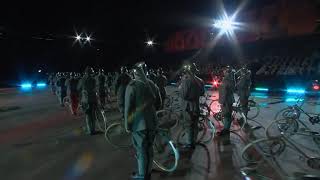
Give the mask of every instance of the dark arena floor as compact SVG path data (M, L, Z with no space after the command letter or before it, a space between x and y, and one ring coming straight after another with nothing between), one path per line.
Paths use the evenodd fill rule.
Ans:
M83 130L84 122L84 116L72 116L68 109L59 106L57 98L48 89L38 90L22 91L18 89L0 89L0 174L1 180L100 180L127 180L135 169L135 163L134 152L116 149L109 144L102 133L91 136L86 135ZM257 149L252 156L260 156L260 161L254 163L246 161L242 158L242 151L245 146L256 139L265 137L265 129L279 111L289 105L295 104L295 97L277 97L259 93L250 97L260 105L260 114L252 121L247 122L252 126L260 125L263 127L252 131L248 126L242 130L231 132L229 136L216 137L210 142L206 144L198 144L192 154L191 159L181 151L178 167L174 172L166 173L156 170L152 173L152 180L214 180L271 179L300 179L304 175L320 176L320 165L316 157L320 157L320 147L316 138L294 134L290 136L290 142L284 141L286 146L280 153L276 153L272 156L267 155L256 146ZM320 107L317 103L317 99L306 98L303 108L306 112L319 113ZM319 125L313 125L307 121L306 116L301 115L300 120L306 124L313 131L319 132ZM115 120L120 118L120 114L115 110L106 112L108 119ZM176 87L167 87L168 94L174 91ZM218 98L217 92L208 91L214 98ZM311 164L310 157L314 160Z

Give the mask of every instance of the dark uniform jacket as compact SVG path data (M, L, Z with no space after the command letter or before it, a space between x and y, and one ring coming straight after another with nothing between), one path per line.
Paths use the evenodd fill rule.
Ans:
M238 90L238 94L240 98L245 97L243 98L248 97L250 96L251 79L251 77L250 73L248 73L246 74L241 76L238 82L237 87Z
M91 76L86 75L80 80L78 88L80 90L81 94L81 102L84 103L97 103L96 86L96 82L95 78Z
M181 83L180 94L183 100L182 105L183 110L185 110L189 112L199 113L200 112L199 105L199 97L203 95L204 95L205 91L204 90L204 84L203 80L193 75L188 75L186 79L183 79Z
M71 78L67 80L65 84L68 89L69 93L77 93L78 91L77 89L79 80L76 78Z
M97 89L99 93L100 94L104 94L106 89L105 86L106 88L106 83L107 79L105 75L101 74L100 74L96 76Z
M67 90L65 85L66 79L65 77L61 77L59 78L58 78L56 83L57 87L59 87L61 91L66 91Z
M224 77L221 84L219 88L219 103L223 105L226 104L233 104L235 101L233 93L234 93L234 83L232 77L229 75L228 75Z
M125 98L125 123L126 129L134 132L146 130L156 130L157 126L156 114L156 110L161 107L161 100L159 90L157 86L149 79L143 79L137 78L131 81L128 85L126 89Z
M167 84L167 78L163 75L159 75L158 77L157 75L156 84L158 87L160 91L161 97L162 99L166 98L166 92L165 88Z

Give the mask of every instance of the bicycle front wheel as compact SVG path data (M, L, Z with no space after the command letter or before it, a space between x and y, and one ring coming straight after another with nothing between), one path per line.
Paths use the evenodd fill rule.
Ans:
M102 109L97 109L95 112L96 119L97 119L96 123L99 130L103 132L105 132L107 127L107 119L105 113Z
M259 115L260 111L260 107L259 106L255 101L251 100L248 101L248 106L249 110L247 115L247 119L251 120L255 118Z
M300 112L292 107L288 107L286 108L285 108L281 110L278 112L277 113L275 116L274 120L284 119L286 118L299 119L300 115Z
M263 161L264 160L264 156L271 157L279 155L285 150L286 144L281 138L274 138L268 139L270 138L262 138L257 140L256 140L248 144L242 149L241 154L242 159L249 163L259 163Z
M70 100L71 99L67 96L63 98L63 104L67 107L69 107L71 103Z
M177 169L179 158L179 153L169 136L167 130L160 130L156 135L153 147L154 156L153 161L154 165L162 171L167 172L172 172Z
M206 144L212 142L213 139L215 135L216 131L215 127L210 119L206 118L203 122L201 126L202 126L202 133L201 137L199 141Z
M111 144L113 147L122 149L129 148L133 145L132 144L131 135L125 131L125 130L124 126L120 123L113 123L106 129L105 134L105 138L109 144Z
M166 110L159 110L161 111L157 111L157 116L159 124L159 127L166 129L172 129L176 127L179 121L179 117L177 113Z

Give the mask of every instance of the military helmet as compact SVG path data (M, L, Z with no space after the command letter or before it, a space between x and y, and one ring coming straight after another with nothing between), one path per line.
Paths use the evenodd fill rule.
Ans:
M121 66L120 68L120 72L123 73L127 73L128 71L127 67L125 66Z
M91 67L87 66L85 70L85 74L89 75L93 75L94 73L94 69Z
M105 73L104 72L104 69L101 68L97 71L101 74Z
M138 69L142 69L145 75L146 73L147 75L148 70L147 72L147 64L146 66L145 62L140 62L136 63L133 67L133 71L137 70Z
M164 74L163 70L160 66L157 70L157 73L160 74Z
M196 63L192 63L190 64L185 64L183 67L183 72L186 72L195 73L199 71L197 67Z

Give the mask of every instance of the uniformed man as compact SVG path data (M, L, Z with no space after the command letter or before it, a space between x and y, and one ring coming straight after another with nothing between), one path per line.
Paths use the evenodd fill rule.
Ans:
M106 86L107 78L104 73L104 70L103 69L99 69L99 72L97 76L96 77L97 86L97 90L100 102L102 107L105 107L106 94L107 88Z
M249 70L245 67L243 67L242 69L241 67L240 74L241 74L238 81L237 86L238 93L240 102L240 105L245 116L247 117L248 111L249 111L248 106L248 100L250 95L251 81L251 71Z
M56 79L55 81L56 77L54 73L51 73L49 76L48 80L51 87L51 91L53 95L54 94L55 96L56 90L56 86L55 88Z
M150 69L148 73L148 76L147 77L152 81L154 82L152 83L156 83L157 81L157 76L154 71L153 69Z
M157 71L157 73L156 82L155 82L158 87L159 88L162 100L163 103L166 97L166 92L165 88L167 84L167 80L166 76L165 76L163 71L162 68L159 68ZM160 108L163 109L163 106ZM164 105L164 103L161 104Z
M232 121L232 106L235 101L234 98L234 76L232 72L232 69L228 66L224 71L224 76L221 84L219 88L219 103L221 104L222 116L223 118L224 128L221 133L221 135L227 134L229 133Z
M151 180L151 174L153 158L153 144L157 127L156 114L156 110L160 108L161 104L161 100L160 93L158 88L151 80L147 79L145 74L146 70L144 63L139 63L134 66L134 80L131 80L126 89L125 98L125 127L128 131L132 132L132 138L134 147L136 151L136 155L138 167L138 171L132 176L133 179L146 180Z
M111 96L113 83L113 78L112 73L108 72L107 75L107 81L106 79L107 83L106 81L107 85L106 83L107 88L107 92L109 96Z
M126 88L129 83L131 80L131 78L129 74L128 75L128 71L127 67L123 66L120 69L120 74L118 75L118 79L116 79L115 88L115 93L117 97L118 107L121 114L124 115L124 108L125 94Z
M58 92L58 97L60 104L63 108L64 105L63 100L66 96L67 94L67 87L65 86L66 78L65 74L61 73L58 76L58 78L56 84L57 88L59 93Z
M79 93L77 88L78 86L79 79L77 77L76 73L70 73L70 77L71 78L67 79L66 83L65 83L68 90L68 94L70 98L71 104L71 111L73 115L77 115L77 111L79 103Z
M91 135L95 134L95 127L96 117L95 113L97 109L98 101L96 87L96 81L94 75L94 71L91 67L87 67L85 71L85 74L81 80L80 80L78 88L81 93L81 104L84 112L86 116L86 123L87 133Z
M194 63L189 65L189 64L184 66L183 68L185 73L181 81L181 85L180 86L179 85L181 98L183 99L182 103L182 107L186 112L184 116L184 121L183 126L187 131L186 135L187 137L186 141L185 148L189 148L193 149L195 148L195 144L198 136L198 123L200 111L199 106L199 97L203 95L204 95L204 84L203 80L196 76L196 72L198 72L198 70L195 63Z

